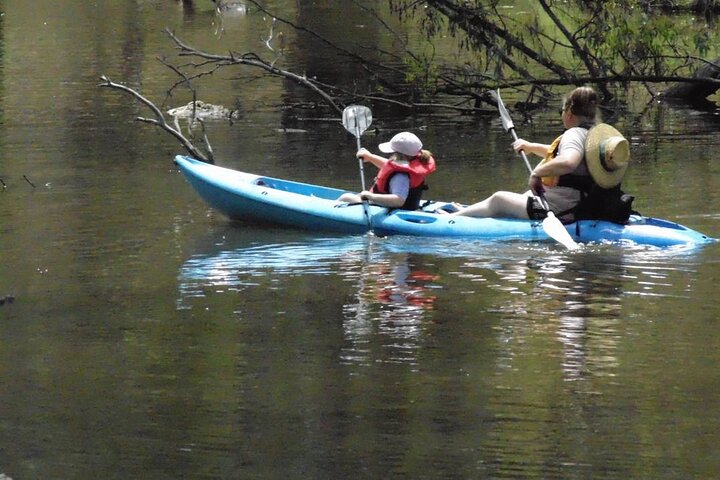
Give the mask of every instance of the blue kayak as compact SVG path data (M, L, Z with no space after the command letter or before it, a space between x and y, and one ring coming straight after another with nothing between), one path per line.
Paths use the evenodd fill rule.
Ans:
M359 204L340 203L336 200L345 190L297 182L252 174L221 167L178 155L175 162L195 190L210 206L231 219L288 226L317 231L348 233L366 233L369 229L363 206ZM480 239L537 241L550 240L540 222L534 220L460 217L433 213L448 202L432 202L417 211L393 210L374 205L368 207L372 231L379 236L402 235L433 237L463 237ZM716 240L677 223L633 214L626 225L596 220L582 220L565 226L575 242L631 242L662 247L666 246L709 243Z

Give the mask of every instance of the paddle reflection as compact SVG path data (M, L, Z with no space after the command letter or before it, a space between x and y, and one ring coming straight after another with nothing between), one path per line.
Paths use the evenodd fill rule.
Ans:
M552 336L557 340L557 348L549 347L550 355L558 357L566 381L575 381L592 376L615 376L618 368L618 345L626 344L628 335L633 336L634 322L627 322L625 304L629 296L662 297L677 296L698 265L692 251L678 249L668 250L611 246L594 246L572 254L539 250L530 258L515 262L504 262L494 270L500 279L486 281L490 287L509 294L499 310L501 314L500 338L503 352L498 358L502 368L512 370L516 358L521 357L527 347L540 338ZM477 261L468 263L459 271L466 279L479 274L472 270L486 265ZM652 301L647 308L652 310Z

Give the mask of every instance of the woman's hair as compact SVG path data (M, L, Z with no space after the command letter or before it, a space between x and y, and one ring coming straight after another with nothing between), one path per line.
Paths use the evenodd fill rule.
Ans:
M568 110L574 115L589 121L595 122L599 120L598 97L595 91L589 87L578 87L563 98L563 111Z

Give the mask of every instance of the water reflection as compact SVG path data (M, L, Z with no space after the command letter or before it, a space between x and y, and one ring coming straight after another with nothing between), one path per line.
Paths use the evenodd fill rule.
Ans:
M558 357L565 381L576 381L587 377L614 376L619 365L617 348L626 341L625 306L630 296L643 296L650 302L653 297L690 297L700 261L695 256L697 250L688 248L664 249L610 245L589 246L576 254L531 245L522 249L526 252L514 259L470 258L454 273L465 280L480 282L488 288L506 294L503 302L492 307L502 317L497 327L500 350L497 360L499 370L514 370L518 359L537 347L537 339L552 336L557 340L558 350L549 345L545 350L548 355Z
M499 347L496 363L499 371L515 369L515 358L522 357L538 338L554 338L556 343L543 349L548 356L556 356L566 381L576 381L587 377L614 376L618 367L617 349L627 334L623 306L629 297L681 297L690 295L698 263L693 250L685 247L672 249L610 245L587 246L579 252L570 252L550 243L499 243L448 239L425 241L410 237L381 238L370 236L319 237L305 236L296 241L257 243L234 248L226 242L214 242L210 252L195 254L183 264L180 273L178 309L192 308L193 298L204 297L211 293L233 293L252 288L267 290L287 290L287 297L296 297L284 279L329 276L342 280L336 290L327 292L327 304L338 303L342 313L343 344L339 350L340 363L366 366L376 362L415 365L420 351L427 341L427 329L448 311L434 312L436 299L441 295L457 302L481 297L486 303L475 313L500 319L493 325ZM292 313L294 302L287 302L282 311ZM321 285L335 285L330 279Z
M266 288L268 277L290 277L320 275L335 275L346 284L352 285L349 300L342 305L343 317L342 325L346 344L340 354L340 362L363 364L374 361L414 363L416 352L421 347L425 312L432 310L435 297L431 292L432 284L440 277L427 270L410 252L392 251L393 242L375 237L356 236L336 238L318 238L307 241L263 244L196 255L184 262L180 274L180 296L177 306L182 309L191 308L191 299L205 296L210 292L238 292L261 284ZM282 288L270 282L270 288Z
M216 17L214 21L216 28L214 33L219 38L228 32L228 29L241 27L237 20L245 17L248 13L248 6L242 2L235 2L219 0L213 0L215 8Z
M372 256L372 246L369 246L369 255L361 265L358 275L358 289L353 302L346 304L343 309L344 315L343 327L346 343L341 355L341 362L365 364L371 361L403 362L413 364L416 360L417 352L422 345L424 317L427 310L431 310L436 297L430 291L431 283L441 278L429 272L413 261L411 253L385 253ZM386 352L374 354L372 348L378 345Z
M571 451L571 461L602 464L640 430L652 421L674 421L655 405L656 379L685 370L661 358L684 358L685 346L672 346L668 324L656 330L652 325L663 306L686 303L675 299L696 298L698 271L707 258L692 251L598 245L571 253L547 243L503 243L352 236L320 237L245 228L231 238L205 240L179 269L180 307L194 311L186 317L205 322L227 317L221 309L248 310L241 321L223 323L217 337L230 338L223 356L237 370L224 379L228 385L238 381L244 386L233 394L257 431L271 431L281 418L307 429L284 437L302 439L292 446L305 456L348 444L348 457L334 451L333 462L375 459L373 453L356 446L390 439L382 458L402 453L404 439L426 438L429 445L446 445L436 463L448 471L457 466L455 445L467 449L475 462L480 451L488 476L498 477L538 470L558 448ZM278 305L264 306L265 296L283 300L283 315L274 316ZM437 447L419 452L420 457L437 455ZM214 338L206 344L211 354L217 346ZM637 405L628 416L625 405ZM199 305L215 310L206 315Z
M621 339L622 304L627 274L627 270L622 251L616 251L614 255L605 255L594 253L586 253L578 256L573 263L554 275L553 285L563 285L555 291L564 297L559 305L556 330L556 335L561 347L561 367L565 380L573 381L588 376L612 376L618 366L617 349Z
M258 284L258 279L272 274L281 276L316 275L327 275L336 271L336 267L342 264L343 258L353 258L356 252L364 250L365 244L363 237L344 237L340 238L320 238L304 241L259 244L232 249L224 249L222 244L215 247L217 251L195 255L185 262L180 273L180 289L181 297L177 306L183 308L188 307L183 300L189 297L204 296L208 290L224 289L238 291Z

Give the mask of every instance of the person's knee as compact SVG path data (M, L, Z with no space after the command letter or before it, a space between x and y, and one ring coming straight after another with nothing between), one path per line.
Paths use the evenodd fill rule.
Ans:
M492 194L489 198L489 203L492 205L499 205L507 203L507 192L501 191L497 191Z
M503 216L518 217L525 213L519 211L525 209L524 202L521 206L518 202L518 196L512 192L498 191L491 195L489 203L489 209L491 212L492 216Z
M338 197L337 201L339 202L343 202L352 203L356 201L356 197L359 197L353 193L347 192Z

